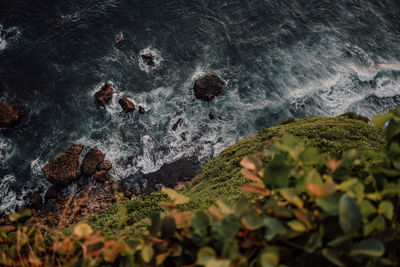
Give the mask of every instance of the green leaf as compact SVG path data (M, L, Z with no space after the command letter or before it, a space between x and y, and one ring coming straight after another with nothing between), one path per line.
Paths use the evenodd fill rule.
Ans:
M329 196L315 199L316 205L329 215L332 216L337 216L339 212L339 207L340 195L336 194Z
M358 230L361 224L361 218L362 220L360 208L357 204L354 198L351 197L347 194L343 194L340 199L339 206L339 223L344 233L349 233L354 232Z
M162 193L163 192L169 196L172 199L173 203L177 204L184 204L189 202L190 200L189 198L181 194L170 188L163 187L162 189Z
M322 255L329 261L333 264L340 267L345 267L345 264L342 263L339 258L335 250L333 249L324 248L322 251Z
M379 206L378 212L381 214L382 214L389 220L391 220L393 217L394 213L394 209L393 204L389 201L384 201L380 203Z
M392 113L388 113L386 114L381 114L377 115L372 118L372 123L378 127L379 128L383 128L386 122L393 118L394 116L394 114Z
M300 197L295 194L293 188L284 188L280 190L280 192L283 198L284 198L290 203L295 205L299 208L302 209L304 205L303 202Z
M176 229L176 223L174 218L170 216L167 216L163 218L161 224L161 233L162 237L167 238L171 237L175 233Z
M360 208L362 216L365 218L367 218L371 215L376 213L377 211L376 207L375 207L369 200L365 199L360 203Z
M286 164L285 154L277 154L264 170L264 183L268 186L276 187L281 188L287 187L289 182L289 176L295 166L289 165L291 164Z
M350 252L350 256L359 256L361 255L373 257L380 257L384 255L385 249L384 244L380 241L376 239L368 239L360 242L354 245L353 249Z
M323 243L322 242L322 234L318 233L313 233L310 237L306 245L305 249L308 253L312 253L318 248L322 247Z
M198 233L202 235L206 235L210 220L208 216L204 211L200 210L196 210L191 216L191 227L195 229L196 233Z
M159 230L161 225L161 220L160 213L158 212L154 212L150 217L151 221L151 225L148 227L149 233L153 236L157 236Z
M260 257L260 265L263 267L273 267L278 266L279 262L279 253L276 251L272 250L268 250L264 252L263 252Z
M343 243L348 241L352 239L352 236L350 235L343 235L345 236L340 236L328 242L327 245L331 247L335 247L342 244Z
M229 260L215 259L216 258L209 260L205 266L206 267L229 267L231 263Z
M267 227L264 238L268 241L272 240L275 236L280 235L284 235L288 232L287 228L282 225L279 221L273 218L265 218L264 221L264 225Z
M213 248L209 247L202 247L202 248L198 250L197 255L197 259L196 264L203 265L207 264L207 262L216 257L216 253Z
M152 259L154 255L154 251L152 247L153 246L147 245L146 246L145 245L141 251L141 256L144 262L149 263Z
M369 223L365 225L364 226L363 232L364 236L368 236L375 230L377 230L379 232L385 230L385 220L383 216L381 215L379 215L379 216Z
M225 240L232 238L237 234L240 228L240 222L238 218L233 214L229 214L225 216L223 220L213 224L212 228L211 230L214 237L218 240L224 241Z
M256 157L252 155L244 157L240 163L240 164L243 168L247 169L256 173L261 169L263 165L261 161Z
M264 223L262 218L254 211L252 211L244 216L241 220L242 224L247 228L251 230L255 230L260 228L264 226Z
M287 225L293 230L297 232L304 232L308 229L307 228L303 223L298 220L294 220L287 222Z

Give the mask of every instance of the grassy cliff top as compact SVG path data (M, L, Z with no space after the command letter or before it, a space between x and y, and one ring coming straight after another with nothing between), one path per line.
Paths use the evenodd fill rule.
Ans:
M243 156L257 153L261 155L271 144L279 140L285 132L299 137L308 145L317 149L322 153L338 154L351 149L356 149L360 151L373 150L382 150L385 144L385 139L383 131L361 120L348 118L344 116L329 118L290 119L277 126L266 129L253 136L244 139L222 151L218 156L206 164L196 178L185 186L180 192L188 196L192 200L182 209L191 210L200 208L205 209L212 205L217 199L233 202L245 196L240 187L248 182L240 173L239 162ZM111 206L103 213L89 218L88 222L96 229L102 229L103 233L130 238L140 235L144 230L150 215L156 210L160 209L157 205L159 201L167 199L164 194L156 192L148 196L128 200Z

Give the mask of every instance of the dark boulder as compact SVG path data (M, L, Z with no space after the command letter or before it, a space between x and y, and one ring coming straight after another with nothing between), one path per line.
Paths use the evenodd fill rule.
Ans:
M99 164L103 162L105 157L105 154L100 151L99 149L95 148L91 148L86 154L83 159L81 167L81 173L86 176L90 176L94 174Z
M183 141L186 141L187 140L187 136L186 132L182 132L184 133L181 133L181 137Z
M118 101L118 102L122 108L125 113L129 112L135 109L135 105L134 104L130 99L126 98L123 98Z
M154 63L155 58L153 54L149 53L144 53L146 54L141 54L141 57L146 64L152 67L155 65L155 61Z
M209 117L211 120L215 119L215 114L212 112L209 113Z
M108 101L111 100L114 92L109 83L105 82L105 83L99 91L94 94L94 97L100 105L105 106Z
M53 199L57 199L58 194L59 190L58 187L54 186L51 186L47 191L45 195L45 199L48 200Z
M222 89L225 84L218 76L214 75L207 75L202 78L195 81L193 89L194 89L195 97L202 100L206 101L210 101L211 100L222 92Z
M23 112L24 111L20 108L5 102L0 102L0 127L7 127L19 122L22 116Z
M142 193L150 193L156 191L156 185L161 184L167 187L173 188L179 184L177 183L189 181L197 175L201 168L201 164L196 157L191 157L187 158L184 158L168 164L164 164L158 171L151 173L143 175L141 181L148 181L146 188L141 183L140 186Z
M44 173L47 180L54 185L59 186L64 186L68 184L77 178L77 169L79 166L79 156L83 150L84 146L79 144L73 144L68 147L65 151L61 153L54 159L48 164L41 169Z
M144 114L145 112L145 111L144 107L140 106L139 107L139 112L140 114Z
M103 170L107 171L111 169L112 169L112 164L111 162L107 160L108 161L105 161L99 164L98 166L98 170Z
M39 192L32 192L34 193L30 193L28 194L29 202L30 202L32 207L37 208L41 207L42 203L42 198Z
M172 130L175 131L176 131L178 127L182 124L183 120L182 118L179 118L177 122L172 126Z

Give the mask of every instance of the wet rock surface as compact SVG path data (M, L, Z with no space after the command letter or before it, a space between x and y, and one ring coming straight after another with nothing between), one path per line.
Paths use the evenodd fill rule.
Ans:
M140 106L139 107L139 112L140 114L144 114L145 112L145 111L144 107Z
M107 161L104 161L98 165L98 170L104 170L108 171L108 170L112 169L112 163L110 161L106 160Z
M38 208L41 207L43 199L42 198L39 192L32 192L28 194L28 198L30 203L32 207Z
M13 105L5 102L0 102L0 127L6 127L11 126L19 122L20 121L23 114L23 112L22 108Z
M97 171L94 175L94 178L96 181L101 183L107 181L108 179L108 175L106 170L99 170L101 171Z
M71 144L65 151L61 153L41 170L44 172L44 173L47 180L54 185L59 186L65 186L67 185L77 178L77 169L79 166L79 156L83 150L84 146L79 144Z
M134 104L130 99L126 98L123 98L118 101L118 102L123 110L123 112L127 113L134 110L135 109L135 105Z
M148 65L152 67L155 65L155 61L154 63L155 58L153 54L149 53L145 53L140 55L144 62Z
M45 199L47 200L52 199L57 199L59 190L59 188L55 186L51 186L47 191L45 195Z
M183 119L181 118L179 118L177 122L172 126L172 130L175 131L176 131L179 126L183 123Z
M99 149L95 148L91 148L87 153L83 159L81 167L81 171L83 175L88 176L90 176L94 174L99 164L103 162L105 157L105 154L100 151Z
M114 92L110 84L106 82L99 91L94 94L94 97L100 105L105 106L112 98Z
M214 75L207 75L202 78L195 81L193 89L195 94L195 97L202 100L206 101L210 101L211 100L222 92L223 87L225 84L218 76Z

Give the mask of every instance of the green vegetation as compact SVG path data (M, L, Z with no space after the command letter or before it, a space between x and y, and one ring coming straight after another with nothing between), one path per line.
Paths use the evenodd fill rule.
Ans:
M297 136L308 146L316 148L321 153L331 153L337 155L344 151L355 149L360 151L377 150L383 150L385 142L384 134L382 130L367 124L363 121L350 119L345 116L333 118L322 118L292 119L290 123L266 129L253 136L244 139L223 151L219 155L204 166L199 175L180 192L191 197L191 201L180 209L187 211L197 209L205 209L214 204L217 199L233 203L246 196L240 187L249 182L240 173L240 161L244 156L254 154L259 155L266 163L267 159L262 153L272 144L280 140L285 133ZM117 236L135 237L143 233L148 222L148 218L153 211L161 210L156 203L167 199L164 193L154 193L149 196L141 197L111 206L102 214L91 217L87 222L95 229L100 229L107 234ZM121 223L121 209L126 211L125 223Z
M74 227L71 234L54 233L43 238L40 227L23 222L30 213L9 215L9 225L0 227L0 264L8 266L204 266L258 266L267 267L292 266L398 266L400 259L400 158L400 109L374 118L373 123L381 128L388 122L385 132L387 143L383 151L371 151L369 146L363 147L365 151L350 150L334 156L328 155L318 144L311 141L307 145L299 138L286 133L266 150L240 158L240 173L251 183L243 183L242 190L254 197L236 201L233 205L217 199L215 207L185 211L194 207L192 195L181 194L187 190L193 190L204 182L197 180L180 193L163 187L163 196L158 200L171 199L172 202L161 201L158 205L163 211L152 213L145 236L127 242L123 239L110 238L100 232L95 232L87 223L81 223ZM129 221L127 203L117 206L120 218L113 226L121 227ZM319 119L311 119L315 124ZM257 135L263 137L264 131ZM153 204L148 202L149 210Z

